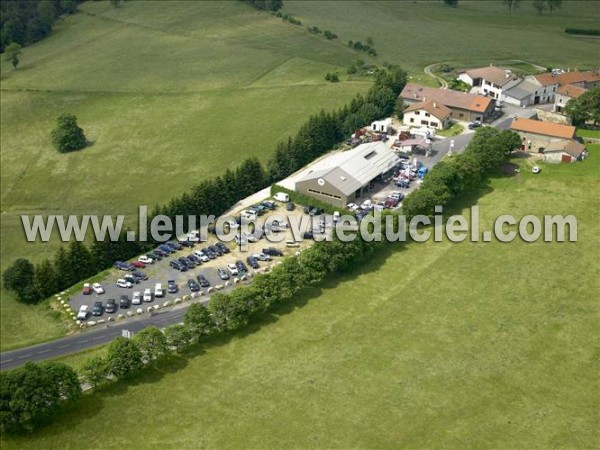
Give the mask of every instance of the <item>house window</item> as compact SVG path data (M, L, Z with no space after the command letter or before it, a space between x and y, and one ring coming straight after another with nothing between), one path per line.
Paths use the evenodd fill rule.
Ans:
M430 114L426 112L425 111L425 116L428 117L430 117Z
M414 114L416 115L420 115L420 111L415 111Z
M421 123L423 125L428 125L428 121L424 120L422 120Z
M436 122L430 122L430 126L436 128L438 127L438 123Z
M410 123L414 123L414 118L410 118Z

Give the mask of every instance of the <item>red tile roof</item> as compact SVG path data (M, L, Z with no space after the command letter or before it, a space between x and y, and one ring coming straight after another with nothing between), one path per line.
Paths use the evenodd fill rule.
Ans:
M539 83L545 86L552 84L557 84L562 85L585 82L595 82L600 81L600 74L595 71L587 71L585 72L575 71L558 74L547 73L535 75L535 77Z
M423 109L429 113L433 116L441 120L445 119L447 117L451 114L451 110L444 105L440 102L436 102L433 98L424 102L420 102L409 106L405 111L406 112Z
M572 139L575 135L576 127L564 125L554 123L522 118L517 118L512 123L510 127L511 130L543 135L553 137L568 139Z
M485 112L491 104L492 100L489 98L452 90L449 89L445 90L437 88L432 88L411 83L407 83L400 95L403 99L420 101L420 102L431 99L439 102L447 107L461 109L479 113Z
M559 87L556 92L559 94L572 98L577 98L587 91L586 89L568 84Z

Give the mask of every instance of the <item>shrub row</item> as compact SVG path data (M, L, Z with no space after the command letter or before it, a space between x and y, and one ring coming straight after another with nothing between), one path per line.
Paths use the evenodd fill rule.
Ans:
M566 30L565 28L565 33L573 35L581 35L596 36L600 36L600 29L587 29L571 28L567 28Z

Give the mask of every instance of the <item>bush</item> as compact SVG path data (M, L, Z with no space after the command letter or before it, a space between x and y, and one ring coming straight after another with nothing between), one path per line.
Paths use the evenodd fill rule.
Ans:
M77 120L76 116L68 114L63 114L57 118L57 128L54 129L51 134L53 146L60 152L63 153L79 150L85 147L87 142L82 128L77 125Z
M565 33L573 35L581 35L596 36L600 36L600 29L587 29L571 28L567 28L566 30L565 28Z

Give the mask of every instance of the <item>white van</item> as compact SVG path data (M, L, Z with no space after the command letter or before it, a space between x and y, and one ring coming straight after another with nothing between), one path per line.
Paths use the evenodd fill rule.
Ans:
M286 203L289 202L289 194L281 192L279 192L275 194L273 198L278 201Z
M164 296L164 291L161 283L156 283L155 287L154 294L156 298L160 298Z

